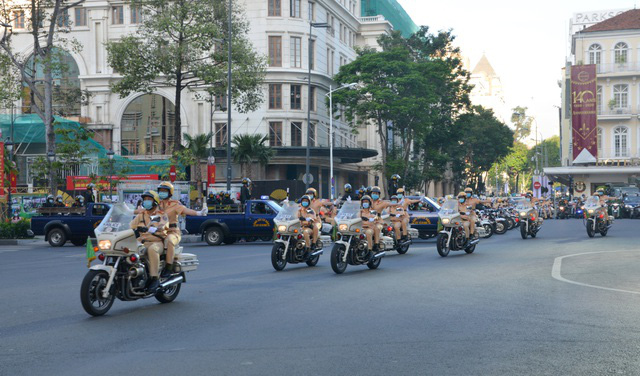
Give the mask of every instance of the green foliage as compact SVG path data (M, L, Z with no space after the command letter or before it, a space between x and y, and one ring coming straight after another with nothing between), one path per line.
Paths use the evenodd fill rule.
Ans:
M266 144L269 140L268 136L259 134L238 134L233 137L232 143L233 147L232 152L233 162L241 164L246 177L252 178L252 164L257 162L264 166L268 164L270 159L275 155L275 151Z
M124 97L134 92L151 93L158 86L173 87L176 94L173 105L180 109L180 94L184 89L195 90L198 95L208 98L212 95L218 96L226 94L227 82L228 26L228 10L226 1L154 0L131 0L130 5L141 10L143 20L137 31L118 40L107 43L108 61L111 67L122 75L122 79L112 84L112 90ZM248 37L249 25L236 1L232 17L232 60L233 74L232 97L237 111L246 112L256 110L262 102L262 84L267 60L255 52ZM175 112L174 149L180 149L182 136L180 111Z
M191 165L192 179L197 182L198 192L201 193L202 179L201 160L205 159L208 157L210 145L213 134L211 133L205 134L201 134L194 136L185 133L184 136L186 143L186 148L192 157Z
M512 109L513 113L511 119L515 130L513 136L515 141L523 141L530 135L532 130L532 126L534 119L526 115L527 107L518 106Z
M0 222L0 239L22 239L31 238L28 234L28 230L30 229L30 221L23 219L15 223L11 222Z
M20 100L21 93L20 74L18 70L7 55L0 52L0 108L11 108L16 100Z

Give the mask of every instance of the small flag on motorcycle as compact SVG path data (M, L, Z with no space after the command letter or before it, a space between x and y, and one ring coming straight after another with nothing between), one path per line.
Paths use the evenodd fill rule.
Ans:
M87 267L89 268L91 265L92 261L96 259L95 253L90 237L89 238L88 236L86 245L87 259Z

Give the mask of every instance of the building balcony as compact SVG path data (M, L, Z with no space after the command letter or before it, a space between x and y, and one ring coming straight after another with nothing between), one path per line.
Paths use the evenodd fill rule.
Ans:
M614 150L610 148L606 148L598 151L597 165L604 166L636 166L640 165L640 150L633 150L632 148L620 149Z
M623 107L605 108L599 107L597 110L598 120L626 120L631 119L633 113L631 107Z
M625 63L608 63L598 64L596 69L598 74L624 73L631 73L640 71L640 62L627 62Z

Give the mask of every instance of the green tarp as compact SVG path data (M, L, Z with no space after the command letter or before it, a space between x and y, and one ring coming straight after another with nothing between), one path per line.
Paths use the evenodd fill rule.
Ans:
M362 0L361 5L361 16L366 17L382 15L393 25L394 30L398 30L401 31L404 37L408 37L417 31L418 27L400 4L395 0Z

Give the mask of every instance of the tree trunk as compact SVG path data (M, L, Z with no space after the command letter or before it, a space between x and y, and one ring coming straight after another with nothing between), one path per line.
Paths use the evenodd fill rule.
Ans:
M174 133L173 148L173 152L179 151L182 147L181 142L181 110L180 112L181 104L182 76L181 66L176 73L175 99L175 115L174 113L175 120Z
M382 163L382 180L384 192L388 195L388 183L386 178L387 174L387 164L388 154L387 156L388 148L388 141L386 131L386 125L381 118L377 118L378 126L378 132L380 136L381 151Z
M53 111L52 83L53 77L49 60L50 56L43 57L44 67L44 98L45 100L43 104L44 108L44 118L43 120L46 132L46 149L47 153L51 152L55 153L56 150ZM57 191L57 174L54 168L49 170L49 188L52 195L56 195ZM46 55L50 55L50 49L48 49Z

